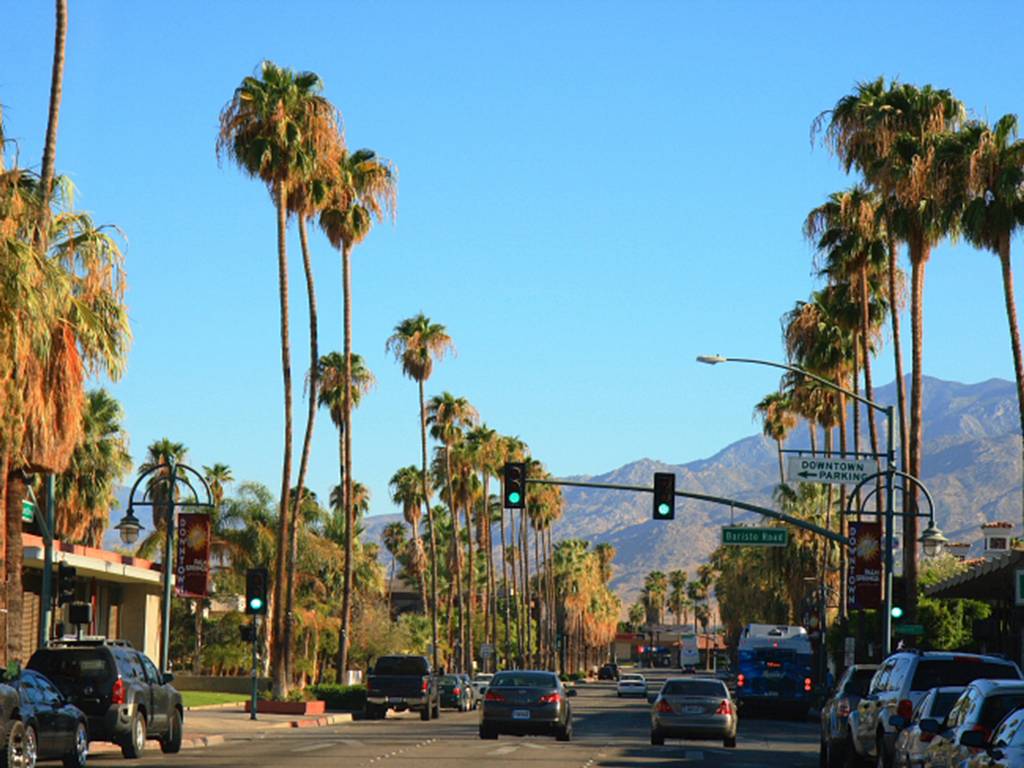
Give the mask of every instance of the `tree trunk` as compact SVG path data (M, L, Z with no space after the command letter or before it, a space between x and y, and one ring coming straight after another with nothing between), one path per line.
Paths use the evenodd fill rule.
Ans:
M506 541L506 532L504 506L502 506L500 517L501 558L502 562L504 598L504 646L502 660L506 669L510 668L509 659L511 653L509 601L510 597L510 582L507 558L508 549Z
M419 390L422 463L422 479L424 502L426 507L430 540L431 596L431 615L433 648L432 661L435 672L438 667L438 628L437 609L438 605L437 594L437 556L436 537L432 507L430 503L430 494L428 474L424 383L422 379L418 380Z
M292 456L292 390L291 383L288 278L286 240L287 194L283 183L277 182L274 189L277 212L277 240L279 279L280 327L283 387L284 391L284 450L277 544L274 587L275 615L273 619L272 646L273 694L276 699L283 699L288 693L291 662L290 631L285 628L291 623L291 616L284 611L285 596L290 590L290 585L286 585L286 580L290 502L290 479Z
M0 608L4 609L0 614L0 666L6 666L8 661L7 652L7 630L9 613L7 607L6 577L7 573L7 535L6 522L0 525ZM9 484L8 480L10 464L8 454L0 452L0 505L6 521L6 503Z
M341 414L341 422L338 426L339 474L339 488L341 492L341 501L342 513L344 516L345 502L346 455L345 444L345 431L344 414ZM337 683L342 684L347 660L343 661L342 656L343 645L340 640L340 624L343 617L339 616L339 643L334 661ZM422 602L427 605L425 594Z
M1016 310L1012 270L1011 265L1010 237L1008 232L999 237L999 256L1002 272L1004 295L1013 355L1018 399L1018 406L1022 440L1024 440L1024 362L1022 358L1020 334ZM1024 472L1024 446L1022 446L1022 472ZM1024 477L1022 477L1022 491L1024 491ZM1022 515L1024 515L1024 504L1022 504Z
M473 663L475 658L474 639L475 587L475 568L473 542L474 532L472 522L472 498L467 498L464 510L466 515L467 533L467 547L468 553L466 574L467 580L466 635L466 654L467 664L466 673L473 674Z
M531 593L529 582L530 567L528 539L529 535L526 508L520 511L520 545L522 550L521 557L523 616L523 639L524 657L527 661L531 658L532 650L531 613L530 609Z
M450 457L450 446L445 442L445 466L452 525L452 547L454 556L455 598L457 605L457 617L459 652L454 659L460 671L464 671L466 654L465 643L464 600L462 574L462 555L458 511L454 502L454 491Z
M780 485L784 485L785 483L784 465L783 461L782 444L782 440L776 440L778 461L780 476Z
M917 479L921 477L921 462L923 427L923 297L926 264L930 254L930 246L919 236L911 246L912 278L911 313L912 327L912 375L910 441L910 474ZM905 600L909 622L916 622L917 596L917 552L918 524L916 513L904 516L903 534L904 548L904 580ZM913 487L909 495L911 504L907 511L917 513L917 488L911 483L907 483Z
M40 175L40 188L43 192L44 203L41 207L42 220L39 230L39 252L44 255L48 247L48 228L50 213L50 201L55 173L55 159L64 70L67 29L67 0L55 0L55 36L47 126Z
M861 351L863 362L863 373L865 389L865 399L874 401L871 366L870 335L871 329L869 307L868 277L866 265L861 266L859 280L861 336ZM866 414L868 422L871 448L873 453L878 454L878 437L873 408L868 408Z
M345 566L343 590L342 621L339 639L339 663L343 676L347 668L350 642L354 557L354 533L355 523L353 491L351 445L351 397L352 383L351 360L352 310L351 279L351 248L346 244L342 246L343 293L343 317L344 331L343 350L345 359L344 390L344 411L343 415L345 455L344 459L343 504L345 520Z
M22 658L22 627L23 605L22 570L23 564L22 523L21 515L22 504L27 494L27 483L24 475L18 468L8 474L6 505L6 541L7 547L6 558L7 576L6 580L7 610L3 620L6 625L6 652L7 662L28 660Z
M905 471L909 466L909 449L907 435L906 400L906 385L903 366L899 309L897 301L898 247L896 240L890 239L889 244L889 263L888 276L890 299L890 319L893 339L894 359L896 379L899 420L900 465Z

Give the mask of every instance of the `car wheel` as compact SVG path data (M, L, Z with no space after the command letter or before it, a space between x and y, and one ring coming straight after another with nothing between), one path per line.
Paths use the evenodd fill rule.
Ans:
M441 709L439 701L435 706L433 710L432 717L435 719L439 719L441 716Z
M12 721L6 747L0 757L0 765L4 768L23 768L34 766L34 757L32 762L28 762L29 748L27 733L28 729L19 721Z
M183 732L181 712L176 708L172 712L169 722L168 733L160 742L161 751L166 754L177 754L181 749Z
M656 730L652 730L650 736L650 741L652 745L657 746L663 746L665 742L665 737L663 733Z
M76 727L72 748L63 758L63 765L67 768L85 768L87 761L89 749L89 744L87 731L85 723L79 722Z
M880 733L876 738L876 768L890 768L887 762L884 747L884 741L882 736Z
M732 735L724 738L723 741L723 746L726 748L736 748L736 736Z
M146 723L142 713L137 709L133 715L128 736L121 746L123 756L128 759L137 759L141 757L144 752L146 737Z
M494 740L498 739L498 732L492 728L488 727L485 727L481 725L479 729L479 733L480 739L487 740Z
M431 705L429 703L420 711L420 716L422 721L428 721L431 719L432 709Z
M556 740L562 742L567 742L571 741L572 733L571 720L563 726L560 726L556 732Z

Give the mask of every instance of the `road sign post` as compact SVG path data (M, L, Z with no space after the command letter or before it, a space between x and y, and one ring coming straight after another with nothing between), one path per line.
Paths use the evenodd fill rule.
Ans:
M788 532L785 528L773 527L725 526L722 530L722 545L729 545L783 547L788 544Z

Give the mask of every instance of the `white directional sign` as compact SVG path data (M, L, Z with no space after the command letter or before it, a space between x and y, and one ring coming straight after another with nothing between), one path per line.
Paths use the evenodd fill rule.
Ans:
M811 482L829 484L855 484L879 472L879 464L875 459L805 456L791 456L787 460L788 478L790 482Z

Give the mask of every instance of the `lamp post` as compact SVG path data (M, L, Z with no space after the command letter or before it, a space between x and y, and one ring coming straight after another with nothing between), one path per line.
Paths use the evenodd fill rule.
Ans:
M891 651L892 621L893 559L893 514L895 461L894 406L884 406L870 400L827 379L793 365L771 361L747 358L729 358L717 355L702 355L697 357L698 362L712 365L728 362L746 363L777 368L806 377L843 394L884 414L886 418L886 465L885 505L886 509L885 524L885 575L883 656L888 656Z
M202 475L184 463L166 462L151 466L140 473L130 492L126 515L116 527L124 544L130 545L135 543L143 526L134 515L134 506L147 506L164 512L165 534L162 568L163 574L163 588L160 665L162 674L169 672L169 653L173 565L172 561L175 521L175 511L178 506L203 508L208 512L214 508L212 492ZM181 501L176 498L178 484L184 485L191 493L191 501ZM202 503L189 477L197 479L205 493L206 501ZM136 501L136 492L143 480L151 477L141 498ZM166 498L153 500L153 491L158 488L165 489Z

